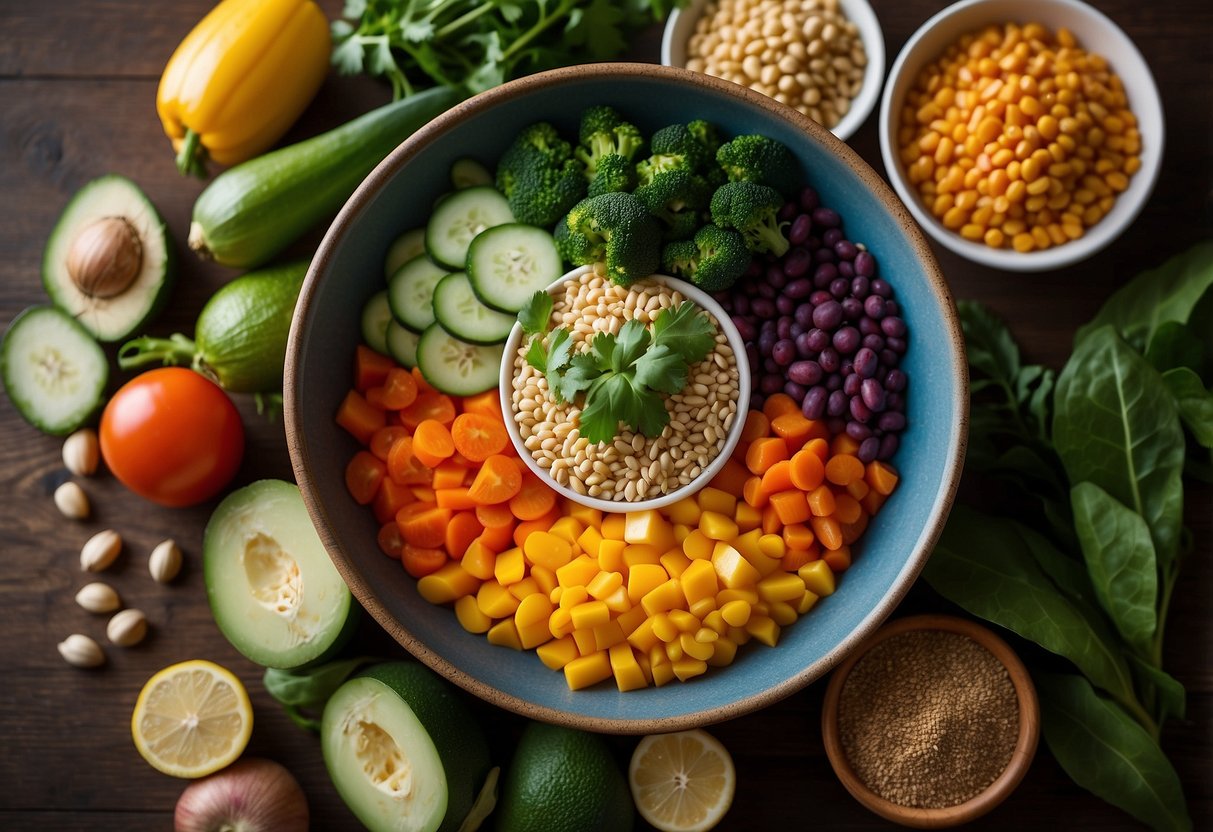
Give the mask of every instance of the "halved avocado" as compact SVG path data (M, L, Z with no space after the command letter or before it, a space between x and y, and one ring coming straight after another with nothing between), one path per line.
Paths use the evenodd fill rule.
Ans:
M358 607L316 533L296 484L278 480L261 480L231 493L217 506L205 530L203 543L204 577L213 617L226 638L246 657L262 666L289 669L329 659L346 643L356 627Z
M151 202L134 183L122 176L110 174L89 182L72 197L49 237L43 259L43 284L54 304L76 319L92 335L102 342L122 341L137 333L167 302L175 274L175 254L166 226Z

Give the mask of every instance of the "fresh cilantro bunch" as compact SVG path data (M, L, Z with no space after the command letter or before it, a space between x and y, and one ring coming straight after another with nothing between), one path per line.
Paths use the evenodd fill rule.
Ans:
M341 73L384 76L391 82L395 99L412 94L417 89L438 85L463 88L472 95L526 74L557 67L616 58L625 51L630 33L662 18L683 0L346 0L343 17L332 24L334 47L332 61Z
M552 297L543 291L536 292L518 316L524 332L531 337L526 360L547 378L549 391L558 403L570 402L583 394L579 430L593 444L613 439L620 423L651 438L660 434L670 419L661 394L676 394L685 388L690 367L704 359L715 347L715 329L707 315L689 301L659 312L650 329L634 318L623 325L618 334L596 333L587 351L573 352L570 331L562 326L549 333L546 348L541 337L547 330L552 307Z

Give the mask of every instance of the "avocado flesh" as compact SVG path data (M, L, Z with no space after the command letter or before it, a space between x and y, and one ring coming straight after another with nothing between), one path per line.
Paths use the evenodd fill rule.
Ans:
M122 341L136 334L162 307L168 297L174 276L172 247L165 224L150 201L134 183L122 176L108 175L88 183L73 196L49 237L43 260L43 284L54 304L74 318L97 339L104 342ZM142 255L138 274L124 291L112 297L104 298L88 295L77 286L67 268L68 257L74 241L85 228L106 217L124 218L136 232L142 245Z

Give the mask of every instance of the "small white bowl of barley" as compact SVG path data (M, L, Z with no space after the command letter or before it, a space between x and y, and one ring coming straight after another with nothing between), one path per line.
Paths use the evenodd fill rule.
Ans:
M576 502L608 512L625 512L661 508L698 491L715 477L739 443L750 393L750 376L744 356L745 344L726 312L708 294L681 280L656 274L625 287L615 284L587 266L572 270L547 288L552 304L544 334L529 334L517 323L505 345L500 384L501 401L512 443L529 469L564 496ZM532 349L547 353L559 328L568 331L567 355L589 354L599 332L617 336L634 320L646 326L645 345L661 346L652 336L657 318L689 303L692 307L681 311L704 315L711 326L711 345L702 359L687 366L681 390L644 397L645 422L665 424L659 432L650 426L651 437L619 420L610 439L592 442L582 434L582 407L589 411L588 391L564 399L549 388L548 375L536 366ZM669 419L653 412L658 405L664 407Z

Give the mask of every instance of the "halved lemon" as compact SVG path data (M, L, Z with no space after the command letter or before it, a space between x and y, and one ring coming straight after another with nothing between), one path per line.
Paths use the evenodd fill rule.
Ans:
M152 766L164 773L181 778L198 778L214 772L234 762L245 749L252 731L253 715L250 700L241 681L224 667L205 660L190 660L166 667L151 677L140 692L132 716L131 731L137 750Z
M696 730L645 736L633 753L629 768L629 782L635 804L646 821L663 832L705 832L718 824L731 805L735 790L735 770L730 754L720 742L704 731Z

